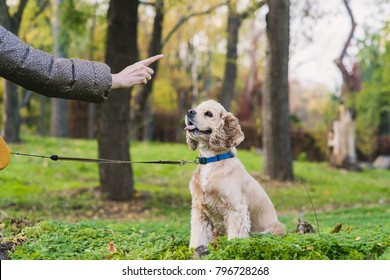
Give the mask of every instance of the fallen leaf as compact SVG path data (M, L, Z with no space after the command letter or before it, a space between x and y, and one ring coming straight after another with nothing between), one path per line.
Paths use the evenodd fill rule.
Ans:
M357 241L361 240L361 237L359 236L355 238L355 241Z
M110 241L107 246L107 250L111 253L113 253L117 252L117 250L114 242L112 241Z
M342 223L337 224L332 230L331 233L336 233L340 232L340 231L342 227Z

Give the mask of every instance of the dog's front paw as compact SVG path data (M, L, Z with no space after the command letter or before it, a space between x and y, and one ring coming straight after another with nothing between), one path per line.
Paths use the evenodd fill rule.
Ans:
M195 250L194 257L195 259L199 259L201 257L208 255L209 251L208 253L208 247L205 245L202 245L198 246Z

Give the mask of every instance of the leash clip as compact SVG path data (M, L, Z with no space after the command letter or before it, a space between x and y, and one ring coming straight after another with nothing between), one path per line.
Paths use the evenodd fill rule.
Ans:
M200 157L196 157L193 161L193 163L198 164L202 163L200 161Z
M197 159L193 160L182 160L178 161L178 163L180 166L184 166L189 163L197 163L196 160Z

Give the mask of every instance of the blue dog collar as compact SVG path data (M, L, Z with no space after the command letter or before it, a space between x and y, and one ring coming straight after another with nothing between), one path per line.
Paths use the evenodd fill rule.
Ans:
M199 164L204 164L202 165L209 163L215 162L227 159L232 158L234 157L234 153L230 152L225 153L221 154L211 157L198 157L196 158L196 162Z

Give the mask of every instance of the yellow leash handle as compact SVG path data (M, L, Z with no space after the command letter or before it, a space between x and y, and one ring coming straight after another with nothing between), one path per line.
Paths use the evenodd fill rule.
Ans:
M6 143L2 137L0 135L0 170L5 168L9 163L10 160L11 150Z

